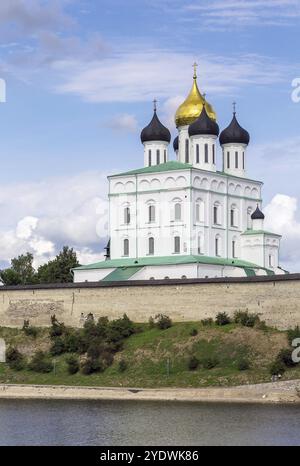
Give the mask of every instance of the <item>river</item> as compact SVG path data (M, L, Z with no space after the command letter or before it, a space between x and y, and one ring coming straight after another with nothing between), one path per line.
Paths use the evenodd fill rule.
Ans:
M0 445L96 445L100 446L165 445L181 445L185 446L202 445L300 445L300 406L284 405L211 404L201 403L146 402L60 401L22 401L0 400Z

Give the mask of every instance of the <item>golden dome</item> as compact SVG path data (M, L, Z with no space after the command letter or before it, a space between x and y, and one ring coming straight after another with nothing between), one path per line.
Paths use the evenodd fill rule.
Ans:
M193 85L191 90L186 100L181 104L176 113L175 118L176 127L188 125L192 123L198 118L201 113L204 103L208 115L212 120L216 121L217 117L215 112L211 105L207 102L204 96L200 92L197 83L196 65L194 65L195 69L193 80Z

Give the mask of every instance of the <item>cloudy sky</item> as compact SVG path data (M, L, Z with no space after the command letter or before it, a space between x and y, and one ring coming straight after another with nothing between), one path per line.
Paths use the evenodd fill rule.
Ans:
M28 250L34 253L37 265L49 259L65 244L75 247L83 264L101 258L107 235L107 174L138 167L143 164L143 153L138 134L151 117L153 97L158 99L160 117L176 135L173 119L175 109L188 93L191 83L193 61L198 61L199 84L216 110L220 127L225 128L231 119L232 101L236 100L239 120L249 130L252 139L248 154L248 175L264 181L264 209L267 215L267 227L284 234L282 246L282 264L291 271L300 271L300 102L298 88L300 84L300 52L298 47L300 28L300 0L11 0L0 0L0 78L6 81L6 103L0 103L0 180L0 265L8 265L11 258Z

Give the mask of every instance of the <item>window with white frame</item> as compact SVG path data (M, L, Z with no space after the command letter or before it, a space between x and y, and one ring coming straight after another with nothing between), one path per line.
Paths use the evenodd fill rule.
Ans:
M204 222L204 201L200 199L197 199L195 206L195 216L196 222Z
M202 233L201 232L198 236L198 240L197 249L198 254L200 255L204 254L204 237Z
M176 202L174 206L174 217L175 221L181 221L182 219L182 208L181 203L177 202Z
M149 255L154 255L154 238L152 237L150 237L148 241L148 251Z
M130 256L129 255L129 241L128 239L124 239L123 246L123 255L126 257Z
M219 203L215 203L213 207L213 221L215 225L219 225L220 223L220 205Z
M218 258L221 254L220 239L220 237L218 234L215 238L215 254Z
M130 224L131 218L130 213L130 209L129 207L125 207L124 210L124 224Z
M149 223L154 223L155 221L156 212L155 211L155 207L154 205L150 205L148 208L148 219Z
M174 252L175 254L179 254L180 252L181 245L179 244L181 243L180 238L179 236L175 236L174 239Z

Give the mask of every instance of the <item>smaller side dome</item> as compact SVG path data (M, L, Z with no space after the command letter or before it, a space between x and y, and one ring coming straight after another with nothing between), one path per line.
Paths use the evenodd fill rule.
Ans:
M218 136L219 134L219 127L217 123L209 117L205 105L203 105L203 108L201 113L197 120L192 123L189 127L188 132L189 132L189 136L204 135L211 135Z
M176 153L179 149L179 137L178 136L174 139L173 146L174 150Z
M236 116L236 112L234 112L232 120L229 126L221 132L220 139L220 143L221 145L233 143L243 144L248 145L250 141L250 137L249 133L245 129L241 127L237 120Z
M152 119L148 126L147 126L142 130L141 135L141 142L143 143L151 141L163 141L169 143L170 143L171 139L171 134L169 130L161 123L157 115L156 105L156 101L154 101L154 114Z
M251 218L253 220L263 220L265 219L265 215L263 213L260 209L258 205L257 206L256 210L252 213Z

